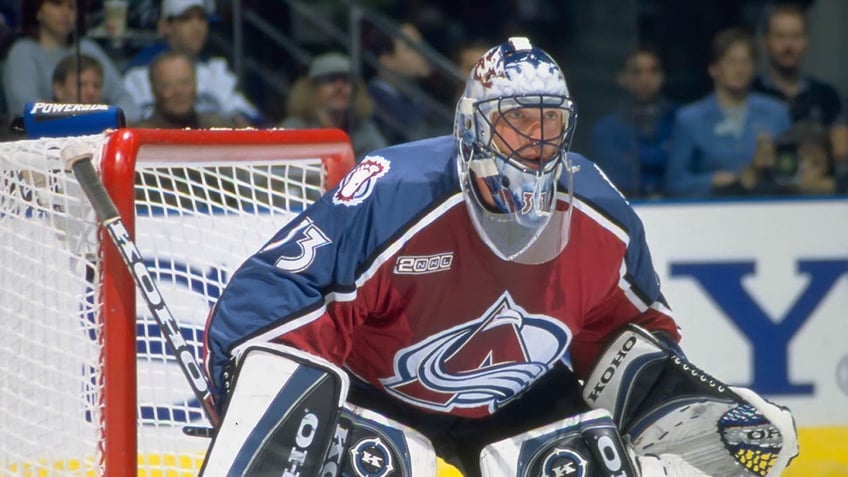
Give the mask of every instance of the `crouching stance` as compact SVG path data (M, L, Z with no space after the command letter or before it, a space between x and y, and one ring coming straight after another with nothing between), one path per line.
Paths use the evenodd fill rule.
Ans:
M658 282L641 219L591 160L568 150L577 122L577 109L562 71L551 56L524 37L515 37L485 53L471 71L455 112L454 135L415 141L375 151L362 158L340 184L285 225L234 273L209 316L205 337L206 365L215 398L228 407L205 468L206 474L312 476L433 476L433 451L468 477L611 476L778 476L797 450L790 414L747 390L731 388L706 375L651 336L667 336L670 347L680 339L678 326ZM243 353L232 389L226 389L227 369L243 349L282 342L307 354L261 348ZM254 352L265 357L252 367ZM278 356L289 364L269 364Z

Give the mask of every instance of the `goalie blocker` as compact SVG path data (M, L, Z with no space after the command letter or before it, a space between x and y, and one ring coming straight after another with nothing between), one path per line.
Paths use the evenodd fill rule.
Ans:
M283 345L268 343L250 346L237 356L224 416L200 472L203 477L229 476L320 477L351 476L433 476L436 472L436 457L429 440L414 430L369 410L344 403L348 392L348 379L345 373L333 364L309 354Z
M729 386L694 366L679 353L639 327L631 325L612 342L598 360L584 386L584 398L591 407L609 410L623 435L631 441L637 454L676 454L707 475L776 477L780 475L798 451L794 421L788 410L767 401L749 389Z

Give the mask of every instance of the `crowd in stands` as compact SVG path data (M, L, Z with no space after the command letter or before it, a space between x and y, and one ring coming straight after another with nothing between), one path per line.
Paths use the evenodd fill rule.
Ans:
M422 102L409 85L420 86L432 75L432 66L420 50L425 41L415 21L398 21L399 35L374 27L363 32L363 53L374 58L377 66L366 75L357 75L347 52L326 51L316 54L290 88L282 121L267 117L252 101L225 59L205 53L216 6L214 0L160 0L156 20L148 20L160 38L118 65L94 39L77 35L78 0L0 0L0 45L3 49L2 100L7 116L19 115L28 101L93 103L104 102L121 107L130 126L164 128L261 127L305 128L328 127L344 129L350 136L357 158L383 146L450 132L452 125L436 119L428 103ZM616 79L627 100L594 124L578 126L591 128L591 143L581 152L595 162L626 197L636 199L848 193L848 113L835 87L804 72L801 65L809 41L805 9L789 3L769 8L759 27L762 42L753 32L755 25L727 28L714 35L707 70L712 81L712 92L694 101L680 104L665 95L666 73L658 46L640 45L624 58ZM450 57L463 75L490 46L485 40L469 39ZM449 93L458 98L461 89Z
M664 73L659 53L649 47L640 47L626 57L617 82L627 94L627 102L619 110L604 117L593 126L591 158L597 162L620 191L630 198L752 196L848 193L848 117L836 88L801 71L802 59L807 46L807 22L804 10L796 5L779 5L767 9L762 21L762 53L750 29L739 27L724 29L714 36L707 69L713 82L713 92L689 104L675 104L663 96ZM765 54L765 70L757 74L757 60L760 53Z
M170 51L182 52L194 65L197 85L196 89L195 108L199 113L214 113L239 126L259 125L263 121L260 113L238 88L238 80L223 58L205 56L203 52L209 34L209 18L213 11L213 7L208 0L163 0L157 28L161 40L142 50L130 60L123 77L125 87L141 110L143 118L149 116L154 110L156 98L153 90L149 67L158 55Z
M26 102L51 100L53 95L53 71L65 57L76 53L73 43L76 19L75 0L27 0L22 3L21 13L20 36L14 41L6 54L3 67L3 92L8 111L16 112L23 111ZM140 109L123 85L122 78L112 60L96 42L88 38L80 38L79 43L79 52L92 57L100 62L103 71L102 100L121 107L128 121L136 121L142 118Z

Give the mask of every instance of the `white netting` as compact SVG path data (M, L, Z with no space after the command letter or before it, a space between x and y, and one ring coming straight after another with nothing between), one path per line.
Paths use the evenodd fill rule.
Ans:
M64 139L0 143L0 327L0 475L98 475L102 474L101 433L102 403L100 312L101 252L93 213L72 173L64 171L58 153ZM134 178L126 181L135 183L136 242L169 307L181 325L182 334L201 360L200 346L205 317L235 268L293 215L321 195L322 166L319 158L274 159L266 144L256 160L250 160L250 143L234 148L199 145L152 145L139 149ZM204 425L201 410L142 299L137 299L138 422L127 423L138 427L140 475L195 475L208 441L181 433L186 423ZM106 135L86 137L99 164Z
M99 437L99 358L96 284L100 280L93 265L97 248L93 215L79 191L79 185L71 174L64 169L58 154L61 141L18 141L12 149L4 145L0 157L0 319L0 408L0 475L23 475L71 459L97 461L96 449ZM93 136L86 139L94 151L104 141L104 136Z

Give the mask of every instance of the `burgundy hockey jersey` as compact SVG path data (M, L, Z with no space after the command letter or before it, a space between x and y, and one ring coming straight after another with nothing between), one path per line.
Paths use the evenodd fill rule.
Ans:
M560 361L571 364L581 376L611 336L630 321L678 337L676 327L662 296L640 222L634 211L591 162L578 154L568 153L575 170L573 200L567 193L564 179L559 185L557 211L545 233L532 248L510 263L497 257L475 231L460 188L455 139L447 136L386 148L363 158L338 186L284 227L236 272L211 313L206 332L207 368L219 392L223 368L236 348L254 342L278 340L326 358L394 398L423 410L477 418L497 411ZM561 252L546 238L567 232L567 244ZM574 208L569 223L564 219L570 206Z

